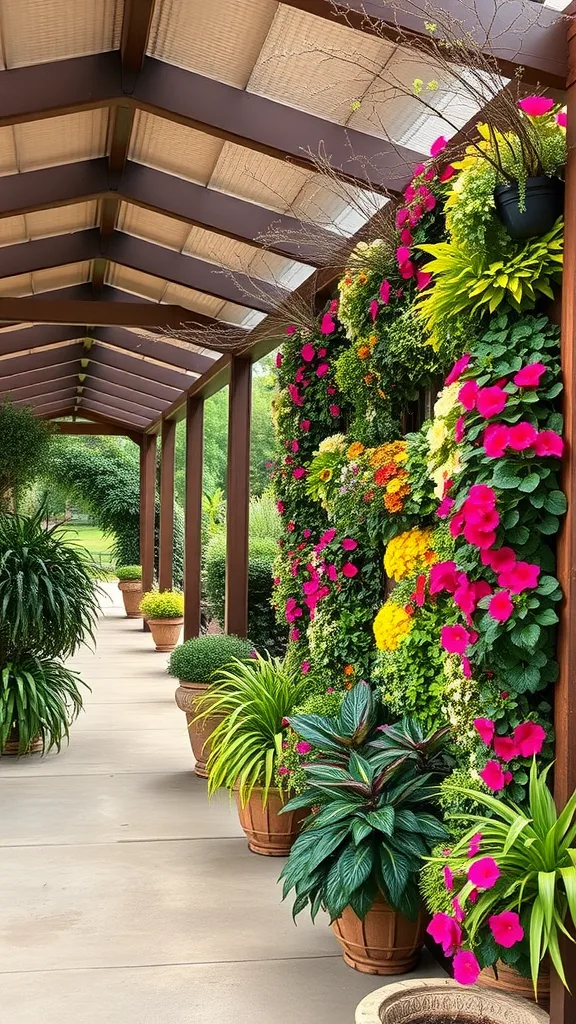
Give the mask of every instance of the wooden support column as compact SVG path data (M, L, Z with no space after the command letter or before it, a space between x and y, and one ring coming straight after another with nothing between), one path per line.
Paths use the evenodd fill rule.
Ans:
M227 504L226 525L227 537L226 560L226 594L225 631L246 637L248 626L248 537L250 482L250 440L252 365L249 359L235 356L231 360L229 391L228 455L227 480Z
M173 553L174 531L174 465L176 420L166 420L162 424L161 437L160 500L159 547L159 591L171 590L173 585Z
M156 474L156 452L157 446L156 435L145 434L142 438L140 453L140 559L142 567L142 583L143 593L151 590L154 580L155 522ZM144 622L144 630L149 630Z
M184 598L185 602L184 621L184 640L199 636L201 616L201 569L202 547L201 535L202 513L203 439L204 399L200 396L188 398L186 404L186 466L185 489L185 509Z
M576 65L576 26L571 20L568 24L569 70L567 97L568 123L567 131L568 157L566 175L565 237L562 301L562 329L561 356L564 387L563 400L565 449L563 463L563 487L568 500L568 510L559 539L558 552L558 575L565 595L560 617L558 655L560 671L555 697L555 799L561 808L576 787L576 350ZM572 994L566 991L553 971L551 990L551 1024L573 1024L576 1020L576 958L573 945L567 941L561 944L566 975Z

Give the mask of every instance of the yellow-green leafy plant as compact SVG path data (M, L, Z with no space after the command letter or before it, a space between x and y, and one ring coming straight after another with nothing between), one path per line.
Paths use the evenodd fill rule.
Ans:
M182 593L174 591L152 591L143 595L140 605L140 610L145 617L152 620L159 619L168 619L179 618L183 615L184 607L184 598Z

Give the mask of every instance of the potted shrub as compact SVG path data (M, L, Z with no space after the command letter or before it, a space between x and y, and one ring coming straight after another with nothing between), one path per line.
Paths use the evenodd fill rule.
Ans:
M138 565L130 565L126 566L118 566L115 571L119 581L118 586L122 595L127 618L136 618L140 617L140 603L142 596L142 568Z
M253 648L251 641L229 634L215 634L202 636L188 640L174 650L170 658L168 670L171 675L179 680L180 684L175 693L176 704L186 715L189 737L195 759L195 773L201 777L207 777L206 761L210 751L209 738L214 728L222 720L222 715L210 714L198 718L198 698L206 692L215 673L234 660L241 660L249 658Z
M280 659L257 655L248 661L237 660L218 673L213 683L199 703L201 713L204 706L208 714L219 714L224 716L211 735L211 749L207 764L209 795L222 786L235 795L241 824L253 852L267 856L285 856L296 838L301 822L306 814L302 804L287 815L281 815L286 795L280 787L273 785L278 757L282 749L283 731L287 717L301 701L309 684L299 670L287 668Z
M184 599L182 593L174 591L151 591L143 596L140 602L140 611L147 621L150 628L156 651L167 652L174 650L179 638L183 623Z
M64 737L68 737L70 725L82 707L79 675L63 666L62 661L75 653L81 643L93 638L93 630L98 610L98 587L93 578L93 567L87 552L61 535L59 526L46 527L43 522L44 514L42 509L30 517L5 513L0 516L0 606L2 610L0 638L0 751L4 754L23 754L55 747L59 750Z
M376 726L375 701L368 686L360 682L346 695L339 717L299 716L290 719L291 726L324 756L304 766L309 787L286 805L287 814L306 805L315 808L293 846L282 876L284 882L283 897L295 889L294 916L309 904L313 920L321 908L327 910L346 963L365 974L401 974L411 969L417 962L424 939L427 918L418 892L418 877L423 858L448 837L447 830L433 812L434 789L431 785L435 770L444 773L447 767L441 755L445 736L423 737L411 723L402 723L393 730Z

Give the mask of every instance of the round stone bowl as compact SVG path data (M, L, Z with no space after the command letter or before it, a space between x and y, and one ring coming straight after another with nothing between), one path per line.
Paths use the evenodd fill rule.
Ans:
M540 1008L519 997L495 992L475 986L463 987L449 979L430 979L418 981L407 980L380 988L365 998L357 1007L355 1020L357 1024L434 1024L457 1024L461 1020L463 1024L549 1024L549 1015Z

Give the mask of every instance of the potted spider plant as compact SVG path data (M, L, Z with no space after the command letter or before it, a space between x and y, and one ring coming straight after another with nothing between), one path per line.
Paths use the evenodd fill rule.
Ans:
M140 603L142 596L142 568L138 565L129 565L127 566L118 566L115 571L118 578L118 587L122 594L127 619L128 618L140 618Z
M155 650L159 652L170 652L176 647L183 625L184 598L182 593L175 591L150 591L141 598L140 605L140 611L147 621L155 644Z
M211 735L211 748L207 764L209 796L222 786L234 794L241 824L252 852L267 856L286 856L298 833L300 824L306 814L301 805L287 815L280 815L287 794L274 784L277 762L282 749L283 733L287 717L301 701L310 685L299 670L287 668L282 659L258 655L248 661L236 660L219 672L204 696L199 699L200 714L224 716Z
M168 668L169 674L178 679L180 684L175 693L175 700L178 707L185 713L190 741L195 761L195 773L200 777L207 778L206 761L210 751L210 735L222 719L222 714L204 714L198 718L198 700L207 690L215 674L233 660L247 660L253 651L253 645L250 641L231 634L216 634L197 637L186 641L172 652Z
M87 552L63 535L60 526L45 527L43 509L29 517L6 513L0 515L0 605L2 612L0 640L0 751L4 754L23 754L61 748L62 741L69 736L69 727L82 708L81 680L77 673L66 668L62 661L75 653L81 644L92 639L98 608L98 587L93 578L93 566Z

